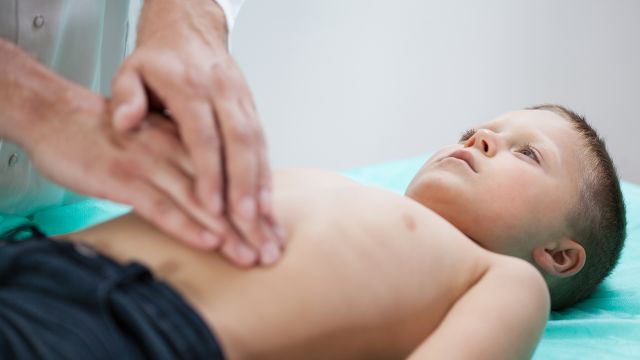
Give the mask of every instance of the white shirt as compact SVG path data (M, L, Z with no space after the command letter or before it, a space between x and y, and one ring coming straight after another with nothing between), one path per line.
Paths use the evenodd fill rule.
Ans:
M133 48L138 14L143 0L0 0L0 37L16 44L40 62L59 74L68 79L106 95L110 94L111 79L124 57ZM79 197L48 181L36 170L24 152L15 145L0 138L0 213L25 216L44 208L76 201ZM229 30L233 27L237 15L244 0L216 0L225 13Z

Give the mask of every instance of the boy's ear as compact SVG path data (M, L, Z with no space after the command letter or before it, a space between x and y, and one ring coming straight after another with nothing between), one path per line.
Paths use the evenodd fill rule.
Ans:
M584 266L586 259L586 253L582 245L571 239L567 238L563 238L562 240L550 242L543 246L533 249L533 261L546 273L552 276L564 278L572 276L578 273Z

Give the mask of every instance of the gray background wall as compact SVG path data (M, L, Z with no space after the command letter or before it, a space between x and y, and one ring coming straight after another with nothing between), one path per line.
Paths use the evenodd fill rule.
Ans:
M240 14L232 36L233 51L253 90L269 143L271 162L277 166L314 166L337 170L422 154L455 141L462 130L510 110L545 102L561 103L585 115L605 137L623 178L640 184L640 165L637 139L640 132L640 1L626 0L448 1L397 0L247 0Z

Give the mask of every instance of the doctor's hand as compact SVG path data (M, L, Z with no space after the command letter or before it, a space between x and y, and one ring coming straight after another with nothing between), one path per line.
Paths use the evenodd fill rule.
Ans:
M198 200L212 218L229 222L228 228L235 228L243 240L251 246L244 252L252 252L266 262L272 262L278 258L281 251L282 239L273 215L271 174L267 158L265 141L251 93L237 65L228 52L226 45L227 30L224 14L213 0L155 0L145 2L141 14L136 49L125 61L113 79L111 111L113 125L119 132L127 132L140 126L149 112L157 111L168 115L177 125L180 142L184 145L195 172L195 191ZM216 233L227 246L228 233Z
M66 88L57 90L48 103L33 117L38 119L21 138L20 144L26 150L36 167L48 178L76 192L132 205L137 213L164 232L194 247L207 250L218 250L228 259L240 266L254 266L260 260L226 223L213 219L196 200L194 190L194 171L187 153L180 143L175 125L167 119L159 115L149 115L139 131L122 134L114 132L109 122L107 101L98 95L73 84L67 84ZM226 233L227 237L224 242L218 233Z

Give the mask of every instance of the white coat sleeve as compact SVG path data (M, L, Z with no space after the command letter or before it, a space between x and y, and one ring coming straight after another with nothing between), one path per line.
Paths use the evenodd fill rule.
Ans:
M227 26L230 33L235 23L235 20L239 12L241 7L245 0L215 0L218 5L222 8L225 14Z

